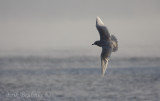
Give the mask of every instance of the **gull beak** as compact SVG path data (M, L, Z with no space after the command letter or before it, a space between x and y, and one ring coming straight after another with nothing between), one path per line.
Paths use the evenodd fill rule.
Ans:
M96 45L94 43L91 45Z

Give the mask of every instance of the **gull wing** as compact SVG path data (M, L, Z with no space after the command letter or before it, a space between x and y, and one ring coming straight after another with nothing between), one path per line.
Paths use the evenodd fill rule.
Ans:
M100 40L109 40L111 35L110 34L107 28L99 17L97 17L96 20L96 26L98 31L100 35Z
M102 47L101 60L101 69L102 75L103 77L107 68L108 62L112 52L112 48L104 47Z

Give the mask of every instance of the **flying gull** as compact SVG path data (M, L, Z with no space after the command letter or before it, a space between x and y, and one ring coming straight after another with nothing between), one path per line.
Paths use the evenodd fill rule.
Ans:
M100 36L100 40L94 42L92 45L96 45L100 47L102 47L101 58L101 68L102 76L104 76L108 63L109 60L112 52L116 52L118 49L118 43L117 38L113 35L110 34L107 28L99 17L97 15L96 22L96 26Z

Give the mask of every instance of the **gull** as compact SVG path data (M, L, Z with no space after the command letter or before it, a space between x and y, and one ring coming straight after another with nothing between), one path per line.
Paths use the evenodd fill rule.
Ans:
M99 17L97 15L96 22L96 27L98 31L100 36L100 40L94 42L92 45L96 45L100 47L102 47L101 58L101 71L103 77L107 68L108 62L110 58L112 52L116 52L118 49L118 43L117 38L113 35L110 34L107 28Z

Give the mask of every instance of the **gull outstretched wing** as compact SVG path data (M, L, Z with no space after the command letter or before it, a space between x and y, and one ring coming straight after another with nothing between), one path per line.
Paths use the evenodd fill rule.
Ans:
M99 17L97 15L96 22L96 26L98 31L100 35L100 40L109 40L111 35L110 34L107 28Z
M112 48L104 47L102 47L101 60L101 68L102 76L104 76L108 63L110 57L112 52Z

